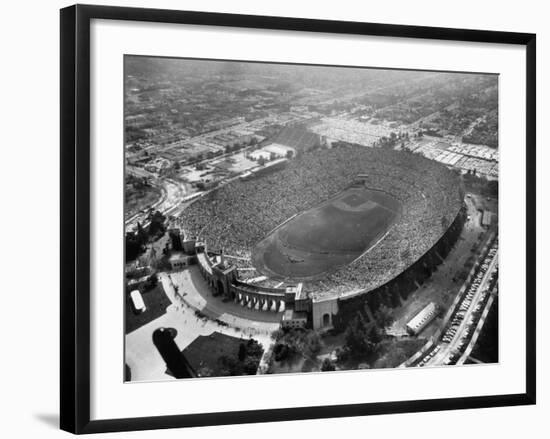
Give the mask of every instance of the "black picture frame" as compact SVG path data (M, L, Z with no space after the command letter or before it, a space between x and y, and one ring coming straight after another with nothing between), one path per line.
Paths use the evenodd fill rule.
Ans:
M412 412L536 404L536 322L535 318L536 248L536 167L535 163L536 123L536 38L535 34L352 22L167 10L80 5L75 5L60 10L60 68L61 108L60 113L61 229L60 354L60 427L74 434L245 423ZM90 420L90 135L90 23L91 19L120 20L217 26L379 36L510 44L526 46L526 145L527 149L526 240L526 358L526 393L489 396L308 407L215 413L188 414L120 419Z

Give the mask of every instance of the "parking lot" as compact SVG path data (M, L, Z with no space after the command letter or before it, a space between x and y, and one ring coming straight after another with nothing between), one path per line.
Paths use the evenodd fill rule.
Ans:
M498 264L498 242L495 242L488 251L470 284L463 293L461 299L457 304L455 309L447 326L433 349L427 351L426 355L416 365L420 367L431 365L442 365L455 364L468 344L476 327L481 314L486 304L490 293L489 286L493 277L497 275L495 270Z

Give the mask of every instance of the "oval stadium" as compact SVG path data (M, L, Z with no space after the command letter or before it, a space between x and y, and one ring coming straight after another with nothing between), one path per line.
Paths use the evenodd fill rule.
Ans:
M349 303L359 300L376 307L396 284L404 293L422 282L445 257L458 237L464 223L463 192L459 175L442 164L411 152L360 146L341 142L329 148L322 147L300 152L293 158L284 160L284 168L260 173L252 178L236 179L195 200L183 211L181 219L186 235L195 237L199 267L213 289L226 297L262 311L294 310L299 318L307 318L314 328L331 326L339 311Z

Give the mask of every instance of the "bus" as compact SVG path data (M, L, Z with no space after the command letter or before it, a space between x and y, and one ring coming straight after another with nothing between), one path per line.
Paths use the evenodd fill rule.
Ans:
M407 323L406 328L407 332L411 335L418 335L437 315L437 306L432 302L426 306L412 319Z
M146 307L141 294L139 290L134 290L130 293L130 297L132 302L133 309L135 314L139 314L143 313L146 309Z

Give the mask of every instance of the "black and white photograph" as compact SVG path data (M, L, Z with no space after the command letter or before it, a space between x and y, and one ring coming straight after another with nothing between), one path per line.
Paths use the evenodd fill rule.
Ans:
M2 437L60 438L66 434L154 438L335 439L343 435L363 437L444 439L543 437L548 425L550 382L545 377L550 319L545 318L550 257L548 190L550 183L548 140L550 89L547 85L550 37L544 3L465 0L446 4L433 0L378 2L317 2L237 0L93 0L85 4L31 1L9 3L4 15L3 121L4 147L2 178L4 216L2 312Z
M124 378L127 382L274 374L328 373L395 368L474 367L499 362L499 77L498 73L415 70L150 56L125 54L124 61L124 198L124 304Z

